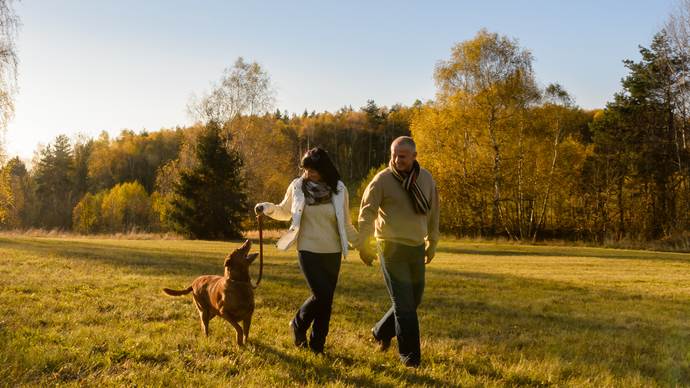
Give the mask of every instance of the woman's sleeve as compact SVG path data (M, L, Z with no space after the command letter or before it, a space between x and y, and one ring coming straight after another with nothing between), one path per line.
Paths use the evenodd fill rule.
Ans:
M350 213L349 204L349 196L347 188L343 187L342 189L344 192L344 205L345 221L345 225L347 236L348 241L353 247L358 247L359 243L359 235L357 231L353 225Z
M292 217L291 210L293 199L293 185L291 184L288 188L286 192L285 196L281 203L277 204L269 203L270 202L261 203L264 207L264 214L274 219L281 221L289 221Z

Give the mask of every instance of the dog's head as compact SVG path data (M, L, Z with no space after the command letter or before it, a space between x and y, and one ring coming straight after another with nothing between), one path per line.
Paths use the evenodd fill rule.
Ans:
M225 277L237 281L250 281L249 270L249 265L255 260L258 255L258 253L249 254L251 246L251 241L247 239L242 246L236 249L226 257L224 265L225 267Z

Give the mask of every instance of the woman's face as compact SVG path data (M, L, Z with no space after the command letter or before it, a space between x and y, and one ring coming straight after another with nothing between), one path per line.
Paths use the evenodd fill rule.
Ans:
M322 179L320 175L316 170L308 168L305 168L305 171L306 179L310 181L317 182L321 182Z

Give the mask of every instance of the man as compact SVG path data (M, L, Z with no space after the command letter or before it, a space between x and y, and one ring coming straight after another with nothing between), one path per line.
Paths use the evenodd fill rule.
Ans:
M375 236L385 282L393 305L372 329L372 335L383 351L388 348L393 337L397 337L399 354L402 361L407 366L416 367L421 363L420 338L417 308L421 301L425 279L425 266L433 259L439 236L439 200L435 183L428 171L421 168L416 160L416 146L412 138L404 136L395 139L391 145L391 159L388 167L376 175L365 190L361 204L359 216L360 245L359 249L362 260L369 266L376 256L370 244L371 236Z

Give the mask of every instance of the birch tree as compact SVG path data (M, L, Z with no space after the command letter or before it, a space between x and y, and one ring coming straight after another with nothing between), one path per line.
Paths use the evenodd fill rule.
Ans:
M458 44L451 49L451 59L438 62L435 73L435 79L439 89L438 96L441 103L449 103L461 106L468 112L470 121L476 123L478 130L486 134L492 151L493 162L492 167L493 186L491 224L491 233L496 234L501 224L510 236L510 232L505 226L501 212L503 169L503 145L511 139L511 130L515 127L514 123L528 106L538 101L539 95L532 69L532 56L529 51L520 47L517 41L482 29L473 39Z

